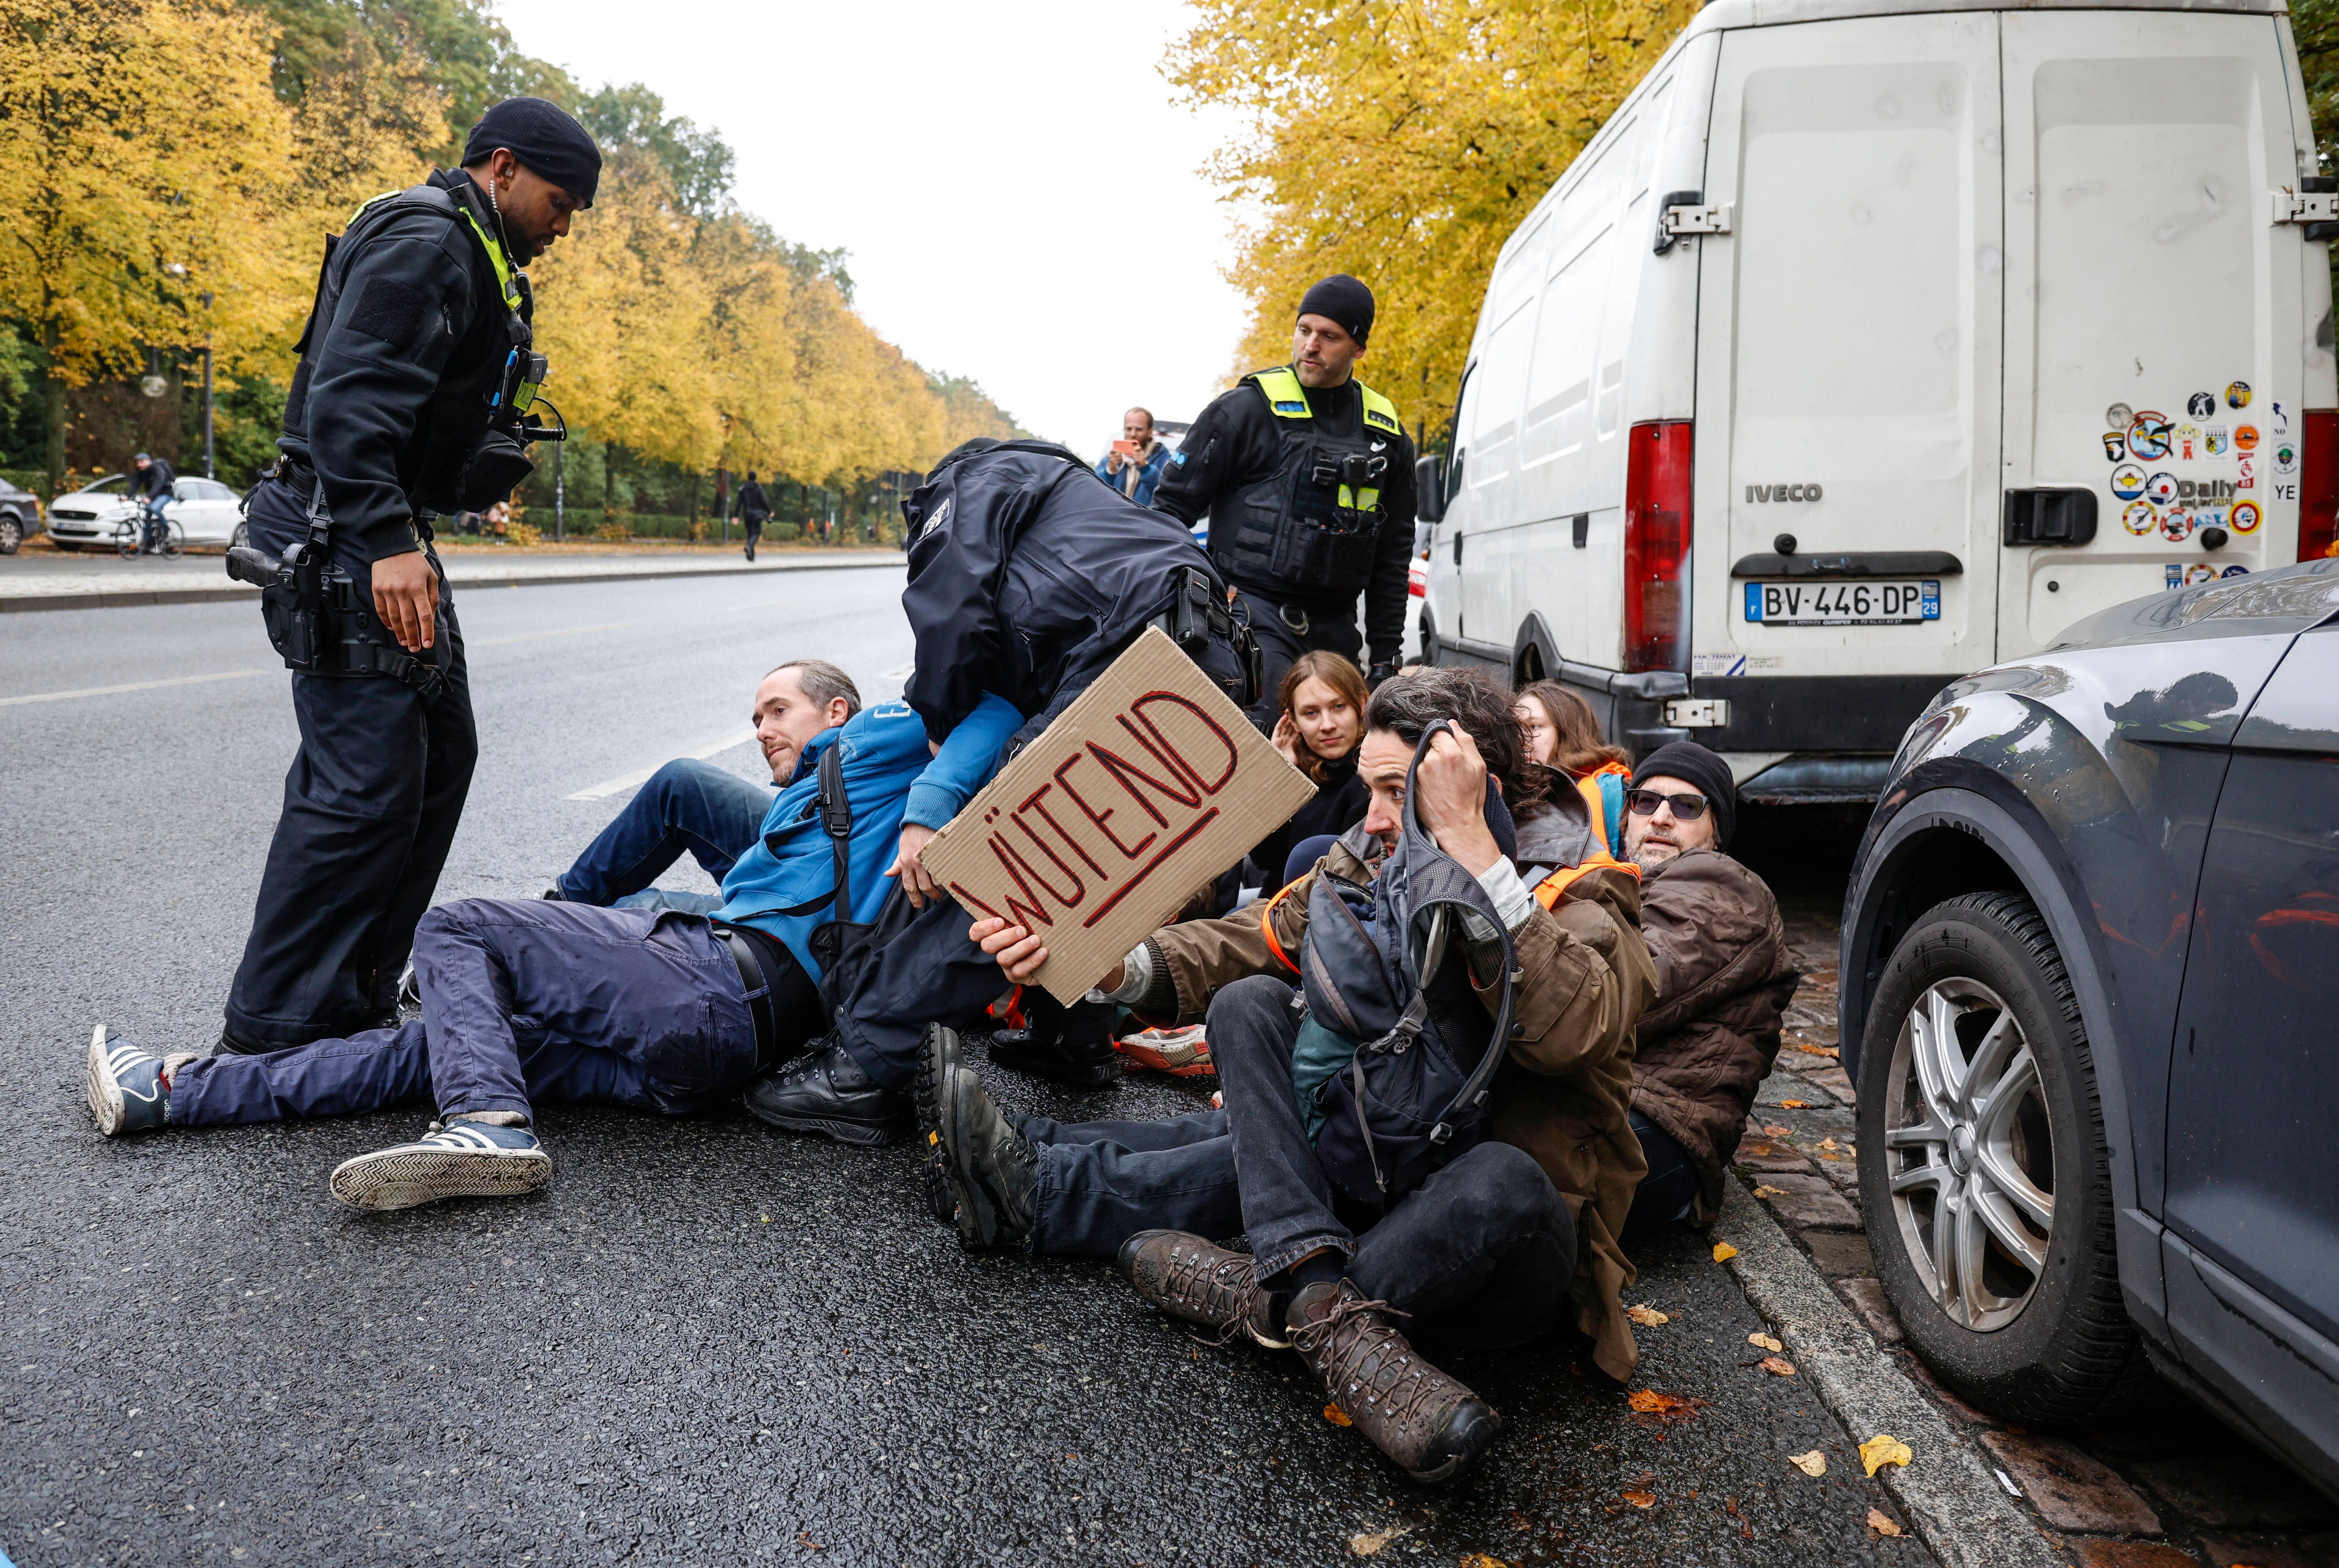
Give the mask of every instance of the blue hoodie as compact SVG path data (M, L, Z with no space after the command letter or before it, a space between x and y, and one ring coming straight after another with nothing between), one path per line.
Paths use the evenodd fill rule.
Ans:
M835 890L832 848L818 822L818 760L832 745L838 748L854 824L848 849L854 906L847 918L859 923L873 921L895 883L883 874L893 863L904 822L938 829L949 822L994 774L1006 743L1025 720L1012 703L986 692L972 713L952 730L938 753L930 752L925 724L906 704L896 702L864 709L844 725L822 732L806 745L790 782L775 800L764 821L761 840L738 859L723 884L724 906L713 918L755 927L783 942L814 981L822 972L808 946L812 931L837 915L826 907L794 916L779 913L824 897Z

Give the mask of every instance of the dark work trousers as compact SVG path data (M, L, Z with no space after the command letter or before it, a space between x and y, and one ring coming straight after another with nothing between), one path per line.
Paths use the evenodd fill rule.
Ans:
M1411 1316L1402 1326L1451 1343L1491 1349L1522 1344L1561 1326L1578 1252L1574 1218L1546 1174L1530 1155L1511 1145L1484 1141L1459 1155L1386 1210L1367 1210L1337 1198L1319 1166L1302 1121L1293 1083L1290 1054L1298 1026L1290 986L1273 977L1252 977L1226 987L1212 1000L1208 1017L1209 1040L1225 1101L1244 1221L1263 1278L1327 1247L1347 1257L1346 1275L1364 1295Z
M755 557L756 549L765 526L765 519L760 517L743 518L745 532L744 554L746 559L752 562Z
M1209 1109L1160 1120L1111 1120L1066 1124L1034 1116L1010 1115L1010 1119L1033 1146L1038 1158L1031 1234L1032 1251L1042 1256L1111 1257L1128 1237L1145 1228L1177 1229L1215 1239L1240 1233L1243 1217L1225 1112Z
M1667 1224L1688 1217L1693 1210L1700 1186L1699 1174L1685 1148L1639 1111L1628 1111L1629 1122L1640 1140L1648 1171L1636 1189L1620 1241L1628 1246Z
M758 1046L746 991L729 948L703 918L650 910L607 910L556 902L465 900L430 909L419 926L413 953L424 1006L422 1020L261 1055L220 1055L192 1062L175 1074L168 1104L173 1124L241 1123L374 1110L429 1091L442 1115L503 1109L532 1117L536 1101L602 1101L668 1115L698 1111L738 1091L758 1070ZM783 1039L802 1039L819 1024L817 992L791 960L772 1006Z
M580 904L610 905L648 888L686 852L719 885L740 856L755 843L776 792L707 762L681 757L660 766L557 882L562 898Z
M890 1088L905 1087L915 1070L923 1028L935 1021L960 1031L978 1026L987 1007L1012 987L996 962L966 936L973 919L953 901L945 896L931 902L863 968L837 1011L837 1041L873 1080ZM1034 738L1109 666L1111 658L1101 656L1067 676L1045 711L1027 723L1010 742L1009 755ZM1212 640L1196 661L1212 679L1224 683L1238 677L1239 666L1230 643ZM888 908L906 896L897 885L888 898Z
M1354 601L1345 611L1330 615L1305 610L1295 605L1279 605L1248 589L1237 588L1234 600L1235 614L1247 617L1261 655L1263 683L1248 712L1260 731L1271 735L1280 712L1279 695L1282 680L1290 665L1306 652L1325 651L1339 654L1362 666L1363 641Z
M450 651L439 693L429 701L393 676L292 673L290 685L301 742L286 777L281 812L266 861L245 950L225 1010L230 1049L273 1050L378 1025L390 1012L417 923L430 901L461 815L478 752L461 636L442 577L437 640ZM247 512L252 543L277 557L307 533L306 498L274 478L256 488ZM335 537L336 559L355 577L357 597L370 604L370 569L346 539Z

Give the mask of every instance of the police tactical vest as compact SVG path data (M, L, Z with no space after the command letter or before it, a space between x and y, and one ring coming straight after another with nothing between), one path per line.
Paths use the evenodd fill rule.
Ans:
M534 399L542 377L542 360L532 353L532 296L525 272L515 267L496 234L493 218L482 219L472 185L467 180L459 192L426 183L375 197L359 208L341 234L327 238L311 313L295 349L300 357L285 409L283 433L307 443L306 397L313 367L311 351L336 316L349 268L335 266L336 258L352 254L401 213L421 210L444 218L468 232L489 261L506 314L507 351L487 356L477 366L448 367L425 411L419 432L426 441L411 499L421 509L440 513L483 508L508 492L517 479L490 489L502 472L467 486L465 468L489 431L514 426ZM432 325L415 321L404 326L410 336Z
M1279 465L1270 476L1235 491L1211 508L1210 548L1229 577L1277 585L1298 597L1337 597L1360 593L1368 582L1385 514L1379 498L1400 455L1401 421L1391 401L1357 381L1363 412L1357 436L1332 437L1318 427L1299 379L1288 366L1246 375L1241 383L1257 387L1276 417L1281 445Z

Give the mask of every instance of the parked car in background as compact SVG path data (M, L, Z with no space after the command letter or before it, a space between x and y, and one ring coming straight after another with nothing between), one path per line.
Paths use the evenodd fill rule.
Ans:
M25 538L40 533L42 526L42 508L36 497L4 478L0 478L0 556L15 554Z
M61 550L76 551L84 547L112 547L122 522L136 511L130 491L133 476L116 473L95 480L74 492L57 497L49 508L49 534L53 543ZM164 504L164 514L183 530L183 544L189 547L224 547L242 541L244 522L238 492L218 480L184 475L174 481L172 500Z
M1902 741L1855 862L1841 932L1842 1062L1857 1086L1859 1188L1877 1270L1913 1348L1949 1387L2006 1418L2053 1424L2110 1420L2151 1365L2333 1494L2339 1494L2339 560L2324 559L2141 598L2083 619L2043 652L1959 679L1943 689Z
M2333 554L2339 437L2328 242L2339 185L2319 166L2290 14L2274 0L2113 0L2066 7L1990 0L1716 0L1704 5L1506 242L1493 269L1459 395L1446 484L1421 486L1424 517L1439 518L1421 622L1430 658L1569 684L1633 753L1693 735L1728 756L1744 795L1779 802L1875 800L1900 736L1945 680L2046 647L2083 617L2146 592Z

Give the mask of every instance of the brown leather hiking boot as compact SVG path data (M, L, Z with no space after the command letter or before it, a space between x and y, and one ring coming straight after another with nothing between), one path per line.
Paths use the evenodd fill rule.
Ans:
M1290 1347L1269 1295L1258 1287L1251 1257L1219 1247L1198 1236L1172 1230L1152 1229L1134 1233L1118 1250L1116 1267L1146 1300L1176 1317L1219 1331L1221 1344L1242 1333L1269 1350Z
M1453 1477L1491 1443L1502 1428L1499 1414L1466 1386L1425 1361L1385 1317L1387 1303L1365 1300L1348 1280L1308 1286L1293 1297L1286 1317L1295 1348L1323 1382L1333 1402L1377 1447L1416 1481L1435 1484Z

